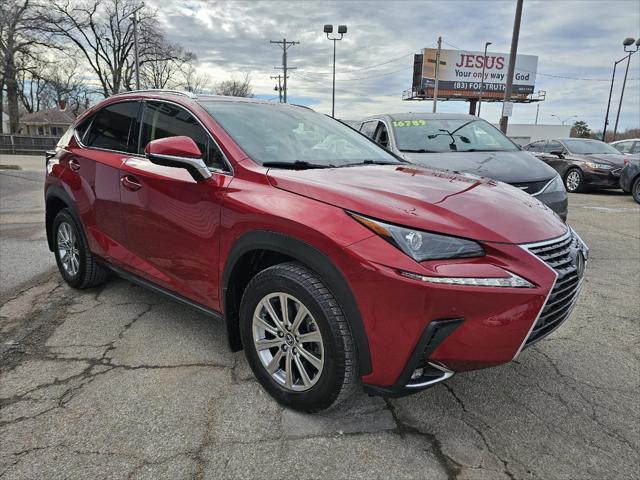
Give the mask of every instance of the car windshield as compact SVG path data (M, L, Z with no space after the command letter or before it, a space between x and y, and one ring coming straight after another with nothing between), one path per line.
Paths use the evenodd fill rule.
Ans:
M391 122L399 150L407 152L457 152L480 151L514 151L518 150L517 146L497 129L482 119L431 119L418 117L414 119L396 120Z
M608 144L597 140L581 139L572 139L563 141L570 153L587 155L588 154L615 154L619 156L620 152Z
M389 163L398 164L402 162L362 135L338 121L309 109L302 107L275 104L225 101L201 103L212 116L227 132L242 149L256 162L266 166L286 168L290 165L294 168L306 168L339 167L349 165L362 165L372 163Z

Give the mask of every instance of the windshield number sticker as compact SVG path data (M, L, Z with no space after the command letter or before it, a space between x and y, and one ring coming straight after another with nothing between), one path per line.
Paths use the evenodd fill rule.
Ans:
M395 127L403 127L420 126L424 126L428 123L424 120L407 120L405 121L393 121L392 124Z

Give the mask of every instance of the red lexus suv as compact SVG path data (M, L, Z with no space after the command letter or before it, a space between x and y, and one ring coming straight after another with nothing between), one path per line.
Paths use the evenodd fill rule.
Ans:
M433 385L459 372L498 365L515 359L522 349L552 332L570 315L581 286L589 249L576 233L545 205L518 189L490 179L411 165L342 123L304 107L229 97L201 96L169 91L141 91L115 95L85 113L61 139L55 152L48 152L45 190L47 238L65 282L78 289L99 285L112 272L224 321L232 350L244 349L249 365L265 389L281 403L305 411L318 411L346 398L360 383L370 394L405 395Z

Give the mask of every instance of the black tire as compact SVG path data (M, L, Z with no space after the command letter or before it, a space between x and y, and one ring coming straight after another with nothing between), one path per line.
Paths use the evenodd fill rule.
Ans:
M55 217L52 227L52 234L54 253L59 271L67 284L74 288L83 289L94 287L103 283L107 280L109 273L107 269L98 263L90 251L86 238L82 229L78 224L68 209L62 209ZM59 235L60 229L70 229L75 238L74 246L77 251L77 256L78 260L77 269L73 271L64 266L62 258L60 256Z
M242 298L240 309L240 329L246 358L257 379L273 398L282 404L294 409L309 412L317 412L344 401L357 389L357 357L354 343L348 323L341 308L332 294L317 273L296 262L288 262L270 267L257 274L249 283ZM257 307L265 297L276 292L281 292L293 297L293 302L298 301L307 309L313 318L308 317L312 327L321 333L323 349L323 366L314 385L304 391L294 391L279 382L268 372L259 355L254 343L253 318ZM270 348L268 355L274 357L288 346ZM285 372L286 358L276 363L281 366L276 373ZM296 366L299 382L303 382L299 368ZM296 349L291 347L291 355L295 354ZM293 370L290 377L295 377Z
M640 176L638 176L634 181L632 185L631 192L635 201L640 204Z
M570 168L565 175L564 180L566 190L570 193L581 193L585 191L585 185L584 176L582 172L579 168ZM575 179L577 175L578 182L576 187L570 180L570 176Z

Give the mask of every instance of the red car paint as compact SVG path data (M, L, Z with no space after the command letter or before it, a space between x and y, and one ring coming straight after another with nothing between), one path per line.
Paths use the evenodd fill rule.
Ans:
M109 98L85 114L78 123L106 105L123 100L157 99L170 101L190 111L212 135L230 163L232 172L214 172L208 180L197 182L185 170L155 165L141 155L105 151L82 147L74 136L49 163L45 189L48 202L55 186L67 193L79 215L93 255L225 316L223 278L235 245L245 234L258 231L275 232L304 242L322 253L346 279L365 327L366 343L357 348L368 348L372 367L361 377L365 383L378 386L393 386L405 368L422 332L434 319L463 318L464 322L433 353L429 359L457 372L509 362L518 353L557 278L554 270L517 244L537 242L562 236L569 228L543 204L519 190L491 180L409 166L365 166L353 168L299 171L267 169L252 161L233 140L197 102L183 95L163 93L132 94ZM417 262L350 217L345 211L357 212L386 222L480 241L486 253L485 257ZM535 288L506 288L429 284L401 276L400 270L428 276L469 277L503 277L507 269L534 284Z

